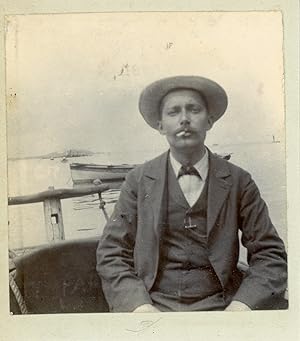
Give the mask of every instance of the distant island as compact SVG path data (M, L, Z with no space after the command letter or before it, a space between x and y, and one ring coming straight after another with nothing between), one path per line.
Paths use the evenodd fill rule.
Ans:
M41 158L45 159L60 158L64 157L66 158L77 157L86 156L90 156L94 154L95 153L87 150L71 149L70 149L63 152L54 152L41 156Z
M71 149L61 152L53 152L48 154L37 156L17 157L8 158L8 160L12 160L29 159L47 159L64 158L68 158L86 156L90 156L99 153L95 153L88 150L76 149Z

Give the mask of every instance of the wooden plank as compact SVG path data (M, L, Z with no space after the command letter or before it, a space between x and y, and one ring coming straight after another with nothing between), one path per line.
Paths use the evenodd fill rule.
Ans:
M52 189L34 194L30 195L11 197L8 198L8 205L17 205L33 203L42 202L49 199L65 199L74 197L78 197L97 193L101 193L109 189L109 186L103 184L101 185L92 185L88 186L69 189Z
M49 242L54 242L60 240L65 240L64 229L62 212L61 201L58 199L46 199L44 202L44 215L47 238Z

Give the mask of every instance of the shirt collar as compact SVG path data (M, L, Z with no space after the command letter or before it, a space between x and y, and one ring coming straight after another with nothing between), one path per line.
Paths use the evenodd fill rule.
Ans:
M208 152L206 148L205 149L205 153L201 160L200 160L195 164L193 165L199 173L201 177L202 180L205 181L207 177L208 173L208 168L209 164L208 159ZM171 152L170 153L170 161L173 169L177 178L178 174L178 173L182 165L175 159Z

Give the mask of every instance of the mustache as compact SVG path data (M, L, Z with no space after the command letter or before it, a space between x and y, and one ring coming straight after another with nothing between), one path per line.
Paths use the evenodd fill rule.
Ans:
M186 132L193 133L196 131L188 125L184 125L186 126L183 126L179 128L175 131L175 134L177 134L181 132Z

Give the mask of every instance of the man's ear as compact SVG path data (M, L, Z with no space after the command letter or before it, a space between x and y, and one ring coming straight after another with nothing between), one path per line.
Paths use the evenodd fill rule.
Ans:
M158 130L161 135L165 135L165 132L161 121L158 121Z
M207 127L207 131L211 129L214 123L214 122L211 116L208 116L207 124L208 122Z

